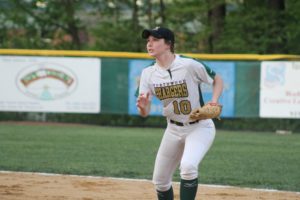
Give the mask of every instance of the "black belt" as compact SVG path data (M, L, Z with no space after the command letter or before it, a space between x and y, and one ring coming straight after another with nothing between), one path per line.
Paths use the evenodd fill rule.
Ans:
M173 121L175 120L170 120L170 123L174 124L178 126L184 126L185 124L181 122ZM197 121L189 122L187 123L189 124L194 124L199 122L199 120L195 120Z

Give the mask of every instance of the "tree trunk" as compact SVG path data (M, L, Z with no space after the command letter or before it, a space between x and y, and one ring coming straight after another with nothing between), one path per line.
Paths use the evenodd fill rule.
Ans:
M267 0L268 7L274 10L275 11L283 11L285 8L285 0Z
M152 12L152 4L151 0L147 0L147 11L148 23L150 28L153 28Z
M164 0L160 0L160 12L161 24L164 25L165 23L166 18L165 15L165 5L163 1Z
M254 7L263 7L265 5L265 1L267 0L244 0L243 3L245 8L250 8L250 9Z
M76 3L72 0L65 0L61 2L65 8L67 16L67 29L72 38L72 42L73 42L72 46L73 46L77 49L81 49L81 43L79 35L79 29L77 26L75 16L74 3Z
M208 20L209 26L211 30L211 33L208 39L209 52L211 53L215 53L216 49L215 50L215 45L217 42L222 33L224 28L224 24L226 12L226 9L225 0L222 0L216 4L213 0L207 0L209 8L208 13Z
M269 21L271 21L274 23L270 23L269 33L269 37L272 39L270 43L267 48L267 52L265 53L270 53L275 54L281 52L285 52L284 47L286 43L286 39L287 37L284 30L286 25L286 23L284 19L285 1L283 0L267 0L267 7L269 11Z
M138 9L137 0L133 0L133 4L132 21L132 33L136 33L140 30L138 30L139 26L138 11ZM140 47L139 42L135 42L133 43L132 44L132 49L137 52L141 50Z
M137 0L133 0L133 8L132 17L132 21L133 31L136 32L138 27L138 9Z

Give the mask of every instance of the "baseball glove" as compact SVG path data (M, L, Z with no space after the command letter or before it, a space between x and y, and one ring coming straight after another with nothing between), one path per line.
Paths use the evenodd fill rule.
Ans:
M192 111L189 117L193 120L198 120L209 119L216 118L220 120L220 115L222 111L222 105L215 103L208 103L201 107L196 109Z

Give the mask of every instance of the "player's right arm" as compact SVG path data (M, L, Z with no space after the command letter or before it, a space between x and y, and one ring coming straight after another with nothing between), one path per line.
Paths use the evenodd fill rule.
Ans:
M149 72L147 73L145 69L142 72L141 76L138 90L138 94L136 102L136 105L140 115L143 117L147 117L149 115L151 107L151 96L150 92L149 83L148 85L149 75L148 77Z
M143 117L147 117L149 115L151 107L150 94L149 92L145 94L142 93L138 96L136 104L137 107L140 115Z

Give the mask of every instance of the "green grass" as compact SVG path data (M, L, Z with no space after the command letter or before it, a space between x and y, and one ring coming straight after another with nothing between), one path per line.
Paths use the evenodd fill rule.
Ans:
M90 126L15 125L9 124L0 124L0 170L46 172L55 173L89 175L151 179L155 156L163 133L163 129L147 128L121 128ZM260 188L269 188L283 190L300 191L300 134L284 135L277 135L273 133L265 133L218 131L213 146L201 164L200 169L200 183L211 184L221 184ZM179 180L178 169L174 177L174 182Z

